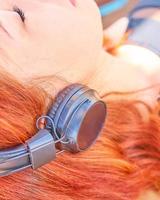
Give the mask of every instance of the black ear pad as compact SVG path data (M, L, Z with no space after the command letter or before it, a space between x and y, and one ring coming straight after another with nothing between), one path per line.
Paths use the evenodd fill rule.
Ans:
M58 111L60 115L62 111L64 106L68 101L76 92L85 87L85 86L81 84L75 83L76 84L72 84L66 87L58 93L51 108L47 114L53 121L56 129L57 134L58 134L60 138L61 136L61 135L57 129L58 118L57 120L56 116L57 112ZM50 130L51 132L53 131L51 122L49 121L51 120L47 120L47 123L46 128Z

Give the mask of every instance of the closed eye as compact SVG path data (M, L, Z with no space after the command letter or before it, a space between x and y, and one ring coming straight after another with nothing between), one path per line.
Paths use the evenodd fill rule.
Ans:
M25 18L26 20L25 15L23 11L23 10L16 6L14 6L13 9L14 12L18 13L21 18L22 22L25 22Z

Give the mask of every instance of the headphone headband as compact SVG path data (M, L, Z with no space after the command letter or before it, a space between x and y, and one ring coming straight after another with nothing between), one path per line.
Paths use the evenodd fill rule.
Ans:
M0 151L0 176L5 176L13 173L19 171L23 170L29 167L36 169L49 162L56 158L56 154L60 153L64 151L69 151L75 153L86 150L92 145L94 144L101 131L106 118L106 105L99 97L96 91L85 86L77 83L68 86L59 92L51 108L46 116L42 116L38 119L36 124L39 131L31 138L25 142L25 145L20 145L16 147ZM39 119L46 118L46 124L45 128L41 129L38 128Z

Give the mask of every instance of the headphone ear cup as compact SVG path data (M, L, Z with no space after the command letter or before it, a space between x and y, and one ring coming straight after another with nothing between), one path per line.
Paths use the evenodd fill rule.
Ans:
M56 123L55 119L57 112L62 104L63 103L68 101L73 94L79 90L84 87L82 84L75 83L75 84L70 85L66 87L58 93L56 97L55 96L55 100L51 108L47 114L53 121L55 126L56 132L57 130L57 121ZM52 126L51 121L47 119L47 123L46 128L47 129L51 131L52 134L53 132L53 130ZM61 136L60 134L59 137ZM53 135L54 137L54 134Z
M97 139L100 134L106 118L107 112L106 104L101 100L95 90L84 88L83 89L79 91L71 98L75 99L74 103L73 101L68 102L68 104L71 102L71 106L69 106L69 108L67 118L64 113L63 111L62 116L63 120L64 118L64 123L59 123L57 124L61 124L62 130L65 136L63 140L65 143L61 142L61 149L64 149L69 151L73 153L75 153L86 150L87 149L96 142ZM64 110L66 109L67 111L67 104Z
M54 140L57 141L57 145L58 149L65 150L63 149L70 151L74 153L85 150L93 144L96 140L102 128L106 115L106 104L100 100L98 93L94 90L88 87L81 84L74 84L65 88L60 92L58 94L52 107L48 113L50 120L48 120L47 127L53 136Z

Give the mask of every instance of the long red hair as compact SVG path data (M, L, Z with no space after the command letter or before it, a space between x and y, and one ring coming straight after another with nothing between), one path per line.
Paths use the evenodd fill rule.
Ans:
M154 189L158 191L160 188L160 121L157 110L150 107L142 102L134 100L121 100L111 99L107 93L102 99L106 102L108 115L100 137L94 146L90 149L84 152L77 154L64 153L58 156L56 160L34 171L31 169L6 177L0 179L0 199L5 200L9 199L16 200L27 200L31 199L38 200L51 200L55 199L60 200L77 200L81 199L94 200L102 199L107 200L134 200L144 191L150 188ZM46 113L54 99L43 89L37 85L33 84L23 84L14 79L13 77L5 72L0 72L0 149L17 145L22 143L37 132L35 124L38 117ZM136 105L140 103L143 104L147 111L149 116L149 121L144 121Z

